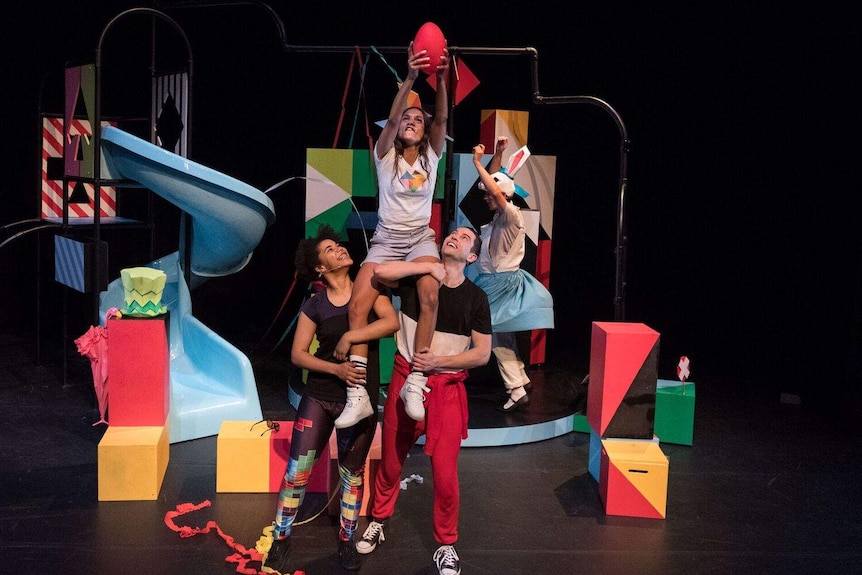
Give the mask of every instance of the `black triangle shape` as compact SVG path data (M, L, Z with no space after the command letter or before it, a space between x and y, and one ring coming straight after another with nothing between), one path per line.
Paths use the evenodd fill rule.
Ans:
M72 203L79 204L89 204L89 197L84 186L83 182L75 182L68 201L71 205Z

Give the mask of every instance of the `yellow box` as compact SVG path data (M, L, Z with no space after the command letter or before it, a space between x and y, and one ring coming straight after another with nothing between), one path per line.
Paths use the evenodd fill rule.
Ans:
M98 501L154 500L158 497L170 457L168 426L110 426L98 444Z
M294 425L294 421L275 421L277 428L270 429L265 422L239 421L223 421L217 441L217 492L254 492L258 493L279 492L289 458ZM306 488L309 493L321 492L326 493L329 485L329 460L321 455L314 467Z
M265 493L270 492L270 432L264 422L253 426L253 421L223 421L217 439L217 459L216 492L242 492Z
M605 506L606 515L615 515L664 519L666 515L666 507L668 476L668 460L655 441L643 440L602 440L601 475L599 482L600 496Z

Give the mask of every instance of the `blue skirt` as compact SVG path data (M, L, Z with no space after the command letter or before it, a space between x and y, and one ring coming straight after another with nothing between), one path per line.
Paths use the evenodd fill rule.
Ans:
M554 327L553 300L549 291L534 277L522 269L516 271L487 274L483 273L475 274L469 278L487 294L491 310L492 328L494 332L512 332L552 328Z

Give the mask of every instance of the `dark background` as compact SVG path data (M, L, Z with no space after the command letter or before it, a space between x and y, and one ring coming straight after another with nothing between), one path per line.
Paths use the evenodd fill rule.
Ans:
M427 3L271 3L290 46L406 46L423 21L436 21L452 46L531 47L537 49L540 93L544 96L593 95L609 103L625 122L631 144L626 205L627 236L625 321L643 322L661 333L660 377L673 378L680 355L691 358L692 381L734 379L801 397L804 405L846 421L860 412L860 259L856 167L858 111L854 79L859 60L850 3L774 10L742 3L614 2L595 3ZM2 7L4 68L2 109L4 185L0 189L0 226L39 216L39 110L62 113L63 69L69 63L93 62L101 34L111 19L130 7L157 7L181 25L193 51L192 159L264 190L289 177L304 175L305 148L333 146L351 54L286 50L273 17L260 2L210 7L86 0L58 8L47 2L7 3ZM482 84L454 110L454 152L469 152L477 140L481 109L528 109L531 152L558 156L551 281L558 327L548 334L547 363L588 366L591 322L614 320L616 210L620 167L620 134L609 113L591 105L534 105L528 57L463 56L464 60ZM293 277L293 250L303 231L303 186L299 180L271 192L278 216L246 269L233 276L210 281L193 293L194 314L232 342L257 342L272 324ZM41 324L43 349L58 349L64 314L69 337L83 333L90 321L86 298L54 285L50 234L28 234L0 249L0 320L4 329L32 332ZM102 43L104 113L143 118L149 115L150 26L148 16L132 15L113 25ZM366 148L365 123L384 119L396 88L394 74L373 54L365 70L364 99L357 107L358 71L354 71L338 147ZM113 278L120 267L140 265L146 234L128 231L106 232ZM176 250L178 213L156 198L157 257ZM158 65L184 65L187 52L165 25L159 25ZM383 54L400 76L406 72L406 55ZM133 192L121 198L120 212L138 209L140 198ZM281 334L297 307L285 310L271 333ZM37 292L36 253L42 253L41 292ZM419 85L422 101L433 102L430 87Z

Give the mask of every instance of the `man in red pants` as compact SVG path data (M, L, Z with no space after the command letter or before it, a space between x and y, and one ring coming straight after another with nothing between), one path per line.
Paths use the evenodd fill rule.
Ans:
M375 494L371 510L371 522L356 547L359 553L368 554L384 541L383 531L386 520L393 515L400 488L400 476L404 461L419 436L426 435L424 450L431 458L434 490L433 516L434 538L440 545L433 556L440 575L456 575L460 573L459 558L454 548L458 535L460 496L457 464L462 439L467 437L468 411L464 382L470 369L488 364L491 351L491 331L490 310L486 294L463 275L466 266L477 260L482 241L472 228L460 227L443 240L440 263L395 261L377 264L374 275L377 282L398 287L401 298L399 330L396 335L397 352L383 417L382 458L375 480ZM415 277L422 274L430 274L441 283L436 325L431 346L420 350L412 350L419 309ZM424 394L427 415L423 421L417 421L408 415L399 394L412 365L429 375Z

